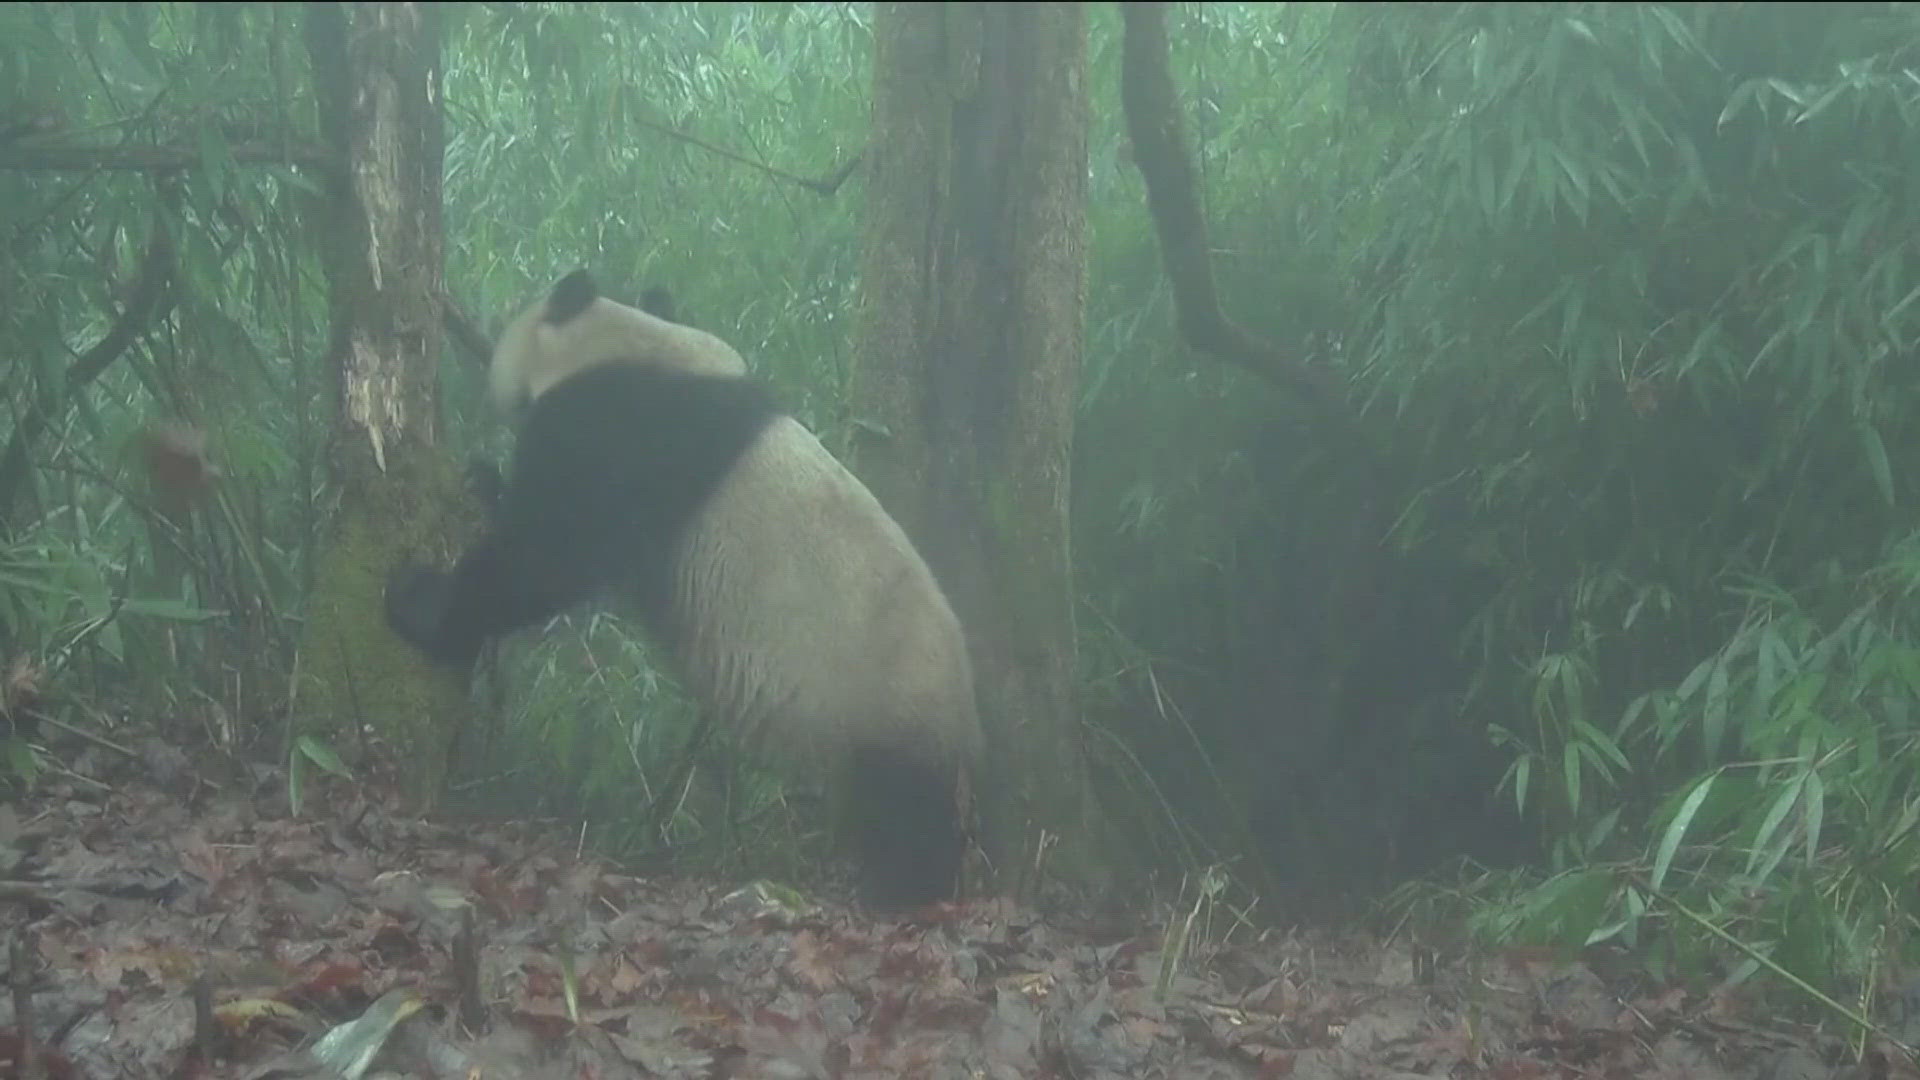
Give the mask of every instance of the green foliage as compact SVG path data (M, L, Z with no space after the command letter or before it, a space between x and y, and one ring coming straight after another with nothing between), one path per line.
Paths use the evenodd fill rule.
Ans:
M96 545L73 544L50 527L41 534L0 546L0 626L19 628L13 646L17 654L45 658L54 674L103 663L124 663L127 659L125 622L145 620L191 623L207 620L214 614L181 599L158 596L129 596L124 590L127 566Z
M849 331L851 290L859 249L858 218L844 200L828 201L770 170L812 178L827 176L864 145L868 41L861 15L850 5L804 5L778 11L738 4L568 6L564 12L528 8L476 10L450 43L447 76L449 115L447 182L448 220L464 223L449 239L449 278L479 311L510 312L576 265L591 265L614 288L665 285L687 318L732 339L810 411L836 399Z
M1906 888L1919 864L1920 781L1911 766L1920 738L1913 716L1920 687L1920 628L1910 611L1920 538L1902 537L1886 561L1859 576L1793 597L1755 591L1747 618L1719 651L1705 659L1676 686L1636 697L1618 725L1621 736L1650 769L1697 761L1722 762L1667 798L1651 820L1658 840L1647 885L1673 892L1715 912L1732 912L1769 944L1767 951L1797 970L1834 969L1861 974L1873 969L1889 931L1904 939L1915 915ZM1631 936L1636 928L1631 918L1610 929Z
M1398 130L1372 194L1394 212L1348 250L1364 313L1349 334L1356 379L1413 481L1396 533L1404 544L1449 547L1500 583L1465 627L1477 664L1469 704L1513 757L1504 782L1512 800L1551 828L1553 859L1568 869L1486 928L1502 934L1645 941L1652 919L1676 950L1709 948L1622 875L1587 870L1599 859L1632 859L1645 879L1821 978L1862 979L1914 917L1900 884L1920 869L1913 847L1911 623L1902 610L1916 487L1899 465L1920 448L1911 360L1920 337L1920 202L1911 163L1920 159L1920 85L1910 77L1920 10L1910 6L1520 5L1343 8L1343 35L1383 130Z
M95 581L68 578L95 614L111 591L116 615L86 640L99 651L53 676L59 690L83 697L128 689L211 718L251 715L286 684L284 647L304 582L305 541L316 519L313 477L325 421L311 363L323 336L324 301L313 278L299 274L299 195L312 188L285 165L240 165L240 147L260 148L273 135L303 142L294 116L298 22L273 5L13 5L0 12L0 95L33 111L33 129L7 147L19 159L79 162L0 171L0 230L10 239L0 260L0 356L0 443L31 467L0 479L0 524L48 568L96 567ZM150 423L182 420L204 431L224 488L186 519L160 514L129 450ZM123 353L108 349L100 366L88 357L149 281L155 265L166 271L163 299ZM34 656L59 646L59 613L32 600L5 615L17 638L1 644ZM189 166L159 170L89 166L88 161L138 162L152 154ZM197 633L176 633L173 621L205 616Z
M1094 273L1075 497L1075 549L1097 617L1083 620L1091 715L1152 772L1151 798L1192 823L1194 840L1221 842L1230 816L1282 817L1293 834L1262 853L1327 871L1370 838L1457 853L1455 840L1413 832L1456 769L1483 776L1546 840L1549 877L1490 873L1473 886L1477 929L1496 939L1655 945L1683 971L1755 966L1632 886L1636 875L1822 980L1857 981L1910 938L1913 810L1904 779L1914 694L1896 660L1912 637L1892 582L1915 527L1913 357L1920 335L1919 85L1911 76L1920 10L1910 6L1382 4L1181 7L1174 19L1176 74L1188 98L1228 312L1289 352L1345 373L1384 469L1332 457L1313 423L1241 376L1176 356L1153 241L1112 122L1096 127ZM1371 495L1393 525L1383 545L1352 541L1350 505ZM1478 730L1506 757L1504 771L1436 752ZM1349 628L1332 582L1345 572L1376 583ZM1368 814L1402 818L1372 833L1354 827ZM1325 822L1327 840L1308 852L1309 824Z
M125 589L128 568L99 547L70 541L58 528L44 527L16 542L0 544L0 664L36 658L35 683L57 689L72 681L84 681L85 672L127 664L127 625L157 627L205 623L214 615L182 600L158 596L128 596ZM34 780L44 763L19 727L11 726L0 738L1 772L22 783Z

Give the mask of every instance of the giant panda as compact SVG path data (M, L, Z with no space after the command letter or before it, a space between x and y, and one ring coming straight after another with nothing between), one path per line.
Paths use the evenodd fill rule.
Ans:
M467 673L484 642L596 597L624 598L668 654L685 688L747 741L781 744L774 756L836 770L846 783L845 835L861 868L862 895L874 907L898 910L953 896L964 851L971 774L982 748L970 662L960 623L926 562L869 490L771 397L734 349L717 337L605 298L585 270L568 275L507 325L492 356L489 382L496 406L521 418L511 466L494 500L485 534L447 572L405 562L386 583L386 618L393 631L443 667Z

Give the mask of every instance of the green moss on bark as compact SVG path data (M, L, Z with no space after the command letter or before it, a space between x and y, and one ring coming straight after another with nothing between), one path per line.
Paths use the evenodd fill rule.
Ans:
M429 452L406 455L410 469L395 469L368 482L359 506L342 508L317 568L313 603L302 645L298 717L305 730L327 739L344 752L359 743L352 730L358 726L381 743L388 759L407 763L408 794L421 810L433 807L445 785L453 740L472 708L467 685L431 667L385 626L383 588L389 569L408 556L450 566L460 541L475 534L478 519L458 472L443 455Z

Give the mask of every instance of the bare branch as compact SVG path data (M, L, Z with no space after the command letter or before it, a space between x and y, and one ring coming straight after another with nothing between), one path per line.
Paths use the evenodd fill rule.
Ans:
M1338 387L1324 370L1294 360L1231 321L1222 311L1210 267L1208 234L1170 69L1165 3L1119 3L1124 19L1122 102L1135 159L1147 189L1148 203L1172 289L1179 332L1191 347L1289 386L1325 405L1338 400Z
M821 179L803 177L754 160L736 152L704 141L699 138L658 122L641 119L636 122L643 126L694 146L712 154L757 170L773 177L791 182L822 196L833 196L858 167L864 156L864 148Z

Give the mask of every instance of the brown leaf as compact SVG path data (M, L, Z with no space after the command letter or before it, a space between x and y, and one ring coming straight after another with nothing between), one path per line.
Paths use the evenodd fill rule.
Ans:
M145 462L149 483L162 506L170 510L184 510L197 502L221 473L208 459L206 434L198 427L176 422L164 421L151 424L139 434L138 443Z

